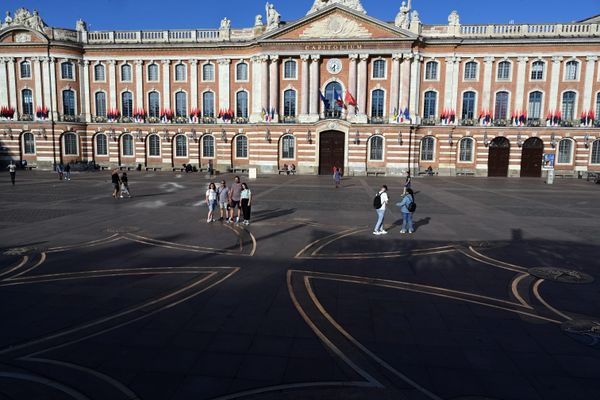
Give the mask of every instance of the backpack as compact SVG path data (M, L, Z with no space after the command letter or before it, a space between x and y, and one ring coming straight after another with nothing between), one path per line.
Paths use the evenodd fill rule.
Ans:
M373 206L375 209L379 209L382 207L381 194L382 193L378 193L375 197L373 201Z
M414 197L413 200L410 204L408 204L407 208L409 212L414 213L416 211L417 207L416 203L414 201Z

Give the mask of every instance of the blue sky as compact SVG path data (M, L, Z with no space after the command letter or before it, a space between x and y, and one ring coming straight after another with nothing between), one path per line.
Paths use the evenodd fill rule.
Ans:
M137 29L217 28L221 19L225 16L231 19L233 27L247 27L253 25L255 14L264 13L265 0L223 0L219 1L199 0L178 0L174 1L154 0L86 0L4 0L1 7L2 15L7 10L13 11L21 6L38 10L47 23L54 26L73 28L77 19L82 18L90 24L92 30ZM454 8L460 12L462 23L507 23L512 20L516 23L531 22L567 22L577 20L600 13L600 0L574 0L569 2L562 0L506 0L491 2L486 0L413 0L413 7L420 12L422 21L427 24L447 23L447 16ZM362 0L363 5L371 16L385 20L393 20L400 6L400 0ZM314 0L274 0L275 5L281 14L283 20L294 20L303 16L311 6Z

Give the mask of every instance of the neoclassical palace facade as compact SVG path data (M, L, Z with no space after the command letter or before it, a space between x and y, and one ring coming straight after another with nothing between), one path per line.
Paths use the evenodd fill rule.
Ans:
M556 169L573 176L586 171L600 171L600 16L574 23L487 25L463 25L457 12L450 13L447 25L424 25L415 9L403 3L393 23L371 18L358 0L317 0L305 18L284 23L274 6L267 4L265 16L257 15L254 27L236 30L225 17L217 29L138 31L88 31L85 22L78 21L74 30L49 27L37 13L22 9L7 14L0 30L0 163L25 160L38 168L50 168L59 162L92 162L104 166L138 166L168 170L186 163L205 168L210 163L219 171L256 167L260 173L275 173L285 165L295 165L300 174L329 174L333 165L341 167L348 176L373 173L400 174L405 170L422 171L430 166L442 175L469 174L480 176L542 176L542 153L555 154Z

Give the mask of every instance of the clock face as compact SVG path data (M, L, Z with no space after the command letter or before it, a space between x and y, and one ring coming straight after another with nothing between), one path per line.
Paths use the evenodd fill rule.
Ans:
M342 64L340 60L338 59L330 59L327 65L327 69L329 73L333 74L337 74L341 72L342 68Z

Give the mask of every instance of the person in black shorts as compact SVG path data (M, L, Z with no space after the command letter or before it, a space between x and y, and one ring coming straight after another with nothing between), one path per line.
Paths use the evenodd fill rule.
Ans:
M231 187L229 193L230 215L228 222L230 223L233 222L234 214L237 207L237 217L235 221L237 223L239 223L241 215L241 193L243 189L239 176L236 176L234 182Z
M120 193L120 187L121 181L119 175L119 170L115 168L112 172L111 178L112 184L114 188L112 196L114 197L112 198L118 198L118 197Z

